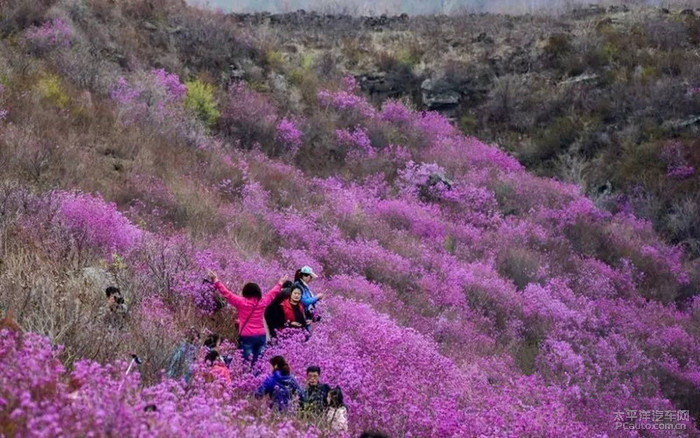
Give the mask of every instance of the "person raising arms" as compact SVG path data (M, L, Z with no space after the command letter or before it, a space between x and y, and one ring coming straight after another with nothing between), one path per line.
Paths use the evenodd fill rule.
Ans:
M281 278L274 287L263 296L260 287L255 283L248 283L243 286L242 296L237 295L228 290L213 271L209 270L207 276L214 286L227 302L236 308L238 312L239 330L239 347L242 351L244 360L249 361L252 354L252 365L256 362L259 357L264 352L267 339L264 323L264 315L265 309L280 292L284 283L287 279L286 275Z

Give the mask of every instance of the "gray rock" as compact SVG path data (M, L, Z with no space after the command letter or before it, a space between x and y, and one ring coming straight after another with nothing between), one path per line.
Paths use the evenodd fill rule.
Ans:
M98 291L103 291L113 282L110 273L104 269L97 267L86 267L81 270L81 275L84 280L88 283L92 284Z
M592 4L587 7L577 8L572 11L572 16L576 19L583 19L588 18L594 16L605 14L606 10L604 7L598 5Z
M146 21L143 25L144 28L151 31L154 31L158 30L158 27L154 24L150 22Z
M453 185L453 181L447 178L444 174L433 173L429 176L428 185L433 186L438 185L436 184L441 183L443 184L450 189L451 189Z
M272 87L275 91L282 92L286 92L288 89L288 83L285 77L281 75L277 74L273 75L270 82Z
M599 77L599 75L595 74L588 74L584 73L575 77L567 79L567 80L561 82L562 85L566 85L575 84L583 82L590 82L597 81Z
M405 94L410 93L409 84L394 77L390 76L383 72L371 72L356 76L361 89L371 95L377 96L382 99L395 98Z
M453 107L458 105L461 99L461 93L446 81L439 79L435 80L429 78L424 80L421 86L423 104L431 110L442 109L448 107Z
M700 116L691 116L684 119L668 121L663 124L664 127L675 130L693 127L697 124L700 124Z
M484 32L482 32L472 41L476 43L493 44L494 42L493 38L489 36Z

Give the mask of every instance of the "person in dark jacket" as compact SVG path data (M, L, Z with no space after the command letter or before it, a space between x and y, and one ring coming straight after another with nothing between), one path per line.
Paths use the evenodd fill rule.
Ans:
M328 393L331 389L329 385L320 382L321 370L319 366L309 366L306 371L307 381L302 408L307 415L318 415L322 413L327 406L327 397Z
M282 287L282 291L268 306L265 310L265 321L271 338L275 338L277 334L277 331L285 327L286 320L282 307L282 303L290 297L293 284L291 281L286 281Z
M270 407L281 412L287 411L292 403L295 397L299 397L303 402L304 398L304 392L296 380L291 374L290 366L282 356L276 356L270 359L272 372L257 389L255 393L256 398L260 398L267 394L271 400Z

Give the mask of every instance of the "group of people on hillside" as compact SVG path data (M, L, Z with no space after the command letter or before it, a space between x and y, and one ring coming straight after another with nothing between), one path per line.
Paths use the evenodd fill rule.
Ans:
M248 283L243 286L241 295L234 294L222 283L213 271L208 271L207 279L228 303L237 309L238 319L239 346L243 353L244 360L254 363L264 353L268 338L268 329L271 337L275 337L279 330L287 327L305 330L310 333L311 323L321 320L315 313L315 304L325 296L321 294L315 295L308 286L317 276L309 266L304 266L295 273L294 281L288 281L287 276L282 277L273 288L263 295L260 287L255 283Z
M327 384L320 382L321 368L315 365L307 367L306 378L307 386L303 389L291 372L291 368L283 356L276 356L270 359L271 372L256 390L255 396L259 398L268 396L270 400L270 407L278 412L296 411L301 413L302 418L324 425L334 431L347 431L347 409L344 404L342 391L339 386L332 388ZM216 381L228 386L232 382L229 365L234 358L221 354L219 350L223 339L219 334L209 334L204 342L207 352L204 363L208 366L205 379L211 382ZM168 376L172 378L183 376L187 382L191 377L191 364L195 358L197 347L190 342L184 342L172 357L168 370ZM182 370L183 363L188 365Z
M257 283L246 283L238 296L227 288L213 271L207 271L206 279L226 302L237 309L238 348L242 351L243 359L253 366L264 352L269 339L276 337L280 330L288 328L302 330L310 337L311 325L321 320L315 308L318 301L324 298L324 294L314 294L309 286L317 276L310 266L305 266L296 271L293 282L284 275L265 295ZM348 431L348 418L341 387L332 388L321 381L321 368L315 365L309 366L306 371L306 386L302 388L292 373L289 365L283 356L275 356L269 360L272 370L255 392L256 397L269 397L271 408L279 412L296 411L305 419L326 427L335 432ZM200 333L192 327L171 358L167 375L172 378L184 377L186 382L192 378L192 365L201 346ZM206 380L215 380L227 385L232 382L229 365L234 358L222 354L219 349L223 339L219 334L209 334L203 343L207 350L204 362L207 367ZM112 285L105 292L107 300L102 312L108 318L122 320L128 311L120 290Z
M312 293L309 285L317 276L310 266L304 266L295 273L294 281L289 281L285 275L265 295L257 283L247 283L243 287L240 295L233 293L224 285L213 271L208 271L206 279L227 302L237 309L238 344L245 361L254 364L265 351L268 339L276 337L280 329L286 328L303 330L310 335L312 323L321 321L314 307L325 295ZM271 373L255 391L256 397L269 396L271 408L279 412L294 410L300 412L304 418L324 425L336 432L348 431L347 411L340 386L333 388L320 382L321 368L314 365L308 367L306 376L307 386L303 389L292 374L289 365L283 356L276 356L270 359ZM204 342L207 352L204 363L208 365L209 379L231 384L231 376L228 366L233 358L222 355L219 349L222 339L218 334L210 334ZM179 371L177 364L193 362L196 351L196 333L192 331L174 354L168 372L169 377L183 375L187 381L191 378L189 366Z
M273 288L263 295L260 287L255 283L248 283L243 286L241 296L237 295L228 290L213 271L208 271L207 278L226 301L238 310L238 319L239 347L242 351L244 360L254 364L264 352L269 335L274 338L280 329L287 328L301 329L310 333L311 324L321 319L315 312L315 303L324 298L323 294L314 294L308 285L317 277L310 266L304 266L295 273L294 281L288 281L286 276L282 277ZM307 370L307 387L303 390L292 374L289 365L283 356L275 356L269 360L273 370L255 392L256 397L269 396L271 408L281 412L288 410L297 399L303 416L321 421L334 431L347 431L347 409L344 404L341 387L331 388L326 384L320 383L321 368L317 366L310 366ZM230 377L227 377L226 358L220 356L216 349L211 349L205 360L211 364L213 374L230 382Z
M329 385L320 382L321 370L319 366L309 366L306 371L307 388L301 388L297 381L291 373L290 366L282 356L274 356L270 361L272 372L257 389L255 393L256 397L262 397L266 395L270 398L270 407L281 412L289 410L298 399L301 414L304 418L321 423L334 432L343 432L348 430L347 409L344 404L342 391L339 385L332 389Z

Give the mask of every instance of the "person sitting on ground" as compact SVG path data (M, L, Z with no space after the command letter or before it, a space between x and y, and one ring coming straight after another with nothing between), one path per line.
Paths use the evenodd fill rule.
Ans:
M296 285L294 285L289 296L289 298L283 301L281 306L283 311L286 326L296 328L302 328L307 329L309 324L301 302L302 290Z
M288 410L294 398L298 396L302 402L304 399L304 395L303 391L296 380L291 374L290 366L282 356L274 356L270 361L272 372L257 389L255 393L256 398L260 398L267 394L271 400L270 407L281 412Z
M305 266L295 272L295 284L301 289L302 293L301 301L306 311L313 313L315 305L319 300L323 299L324 294L320 294L316 295L310 290L309 285L317 276L309 266Z
M227 366L224 362L220 354L216 350L212 350L208 352L205 358L205 364L210 365L210 374L216 381L220 381L227 385L231 383L231 377L230 372Z
M273 288L263 296L260 287L254 283L248 283L244 285L241 296L236 295L229 291L218 278L214 272L208 271L209 279L226 301L237 309L239 321L239 344L243 354L244 360L249 361L252 355L252 365L256 362L259 356L263 354L267 340L263 317L265 309L280 292L287 277L283 276Z
M325 413L325 424L334 432L347 432L348 428L347 409L344 404L343 399L343 395L340 387L339 386L328 391L327 400L327 409Z
M331 389L329 385L320 382L321 368L318 366L309 366L306 371L307 388L305 388L304 401L302 408L306 414L317 415L321 414L327 406L327 397L328 393Z
M281 293L270 303L265 310L265 319L269 332L271 338L276 338L277 331L285 327L286 320L282 307L282 303L289 298L291 289L293 282L287 281L283 284Z

